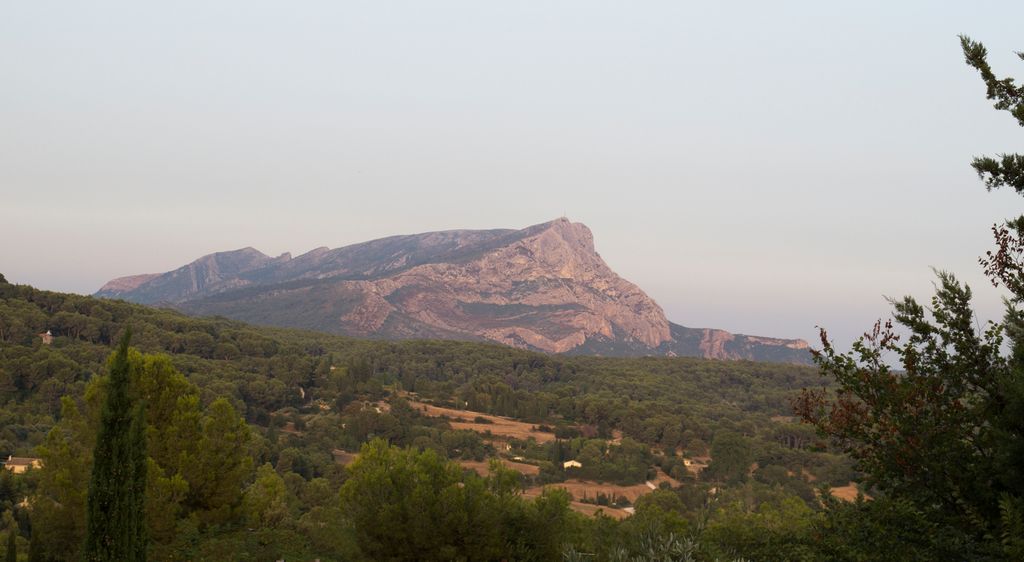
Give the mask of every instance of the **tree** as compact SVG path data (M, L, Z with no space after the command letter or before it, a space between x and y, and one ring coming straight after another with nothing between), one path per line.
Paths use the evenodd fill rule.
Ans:
M6 556L6 562L17 562L16 533L16 527L12 526L8 531L8 536Z
M244 509L250 526L257 528L274 528L288 516L288 508L286 504L286 491L285 482L269 463L261 466L257 471L256 479L247 489L244 496Z
M823 558L815 555L811 546L815 542L811 533L817 518L813 511L800 498L784 496L774 501L764 501L754 510L740 502L729 502L717 508L711 517L702 539L712 551L717 551L724 559L727 552L752 560L819 560Z
M168 548L181 535L183 519L188 520L187 526L226 521L238 504L244 481L250 477L249 430L227 400L214 400L204 413L200 406L198 388L177 371L167 356L144 354L128 348L129 400L135 403L133 431L145 427L145 447L135 447L135 467L145 461L145 471L135 469L136 501L145 498L146 523L138 528L149 536L138 541ZM94 449L107 401L114 385L111 376L93 378L85 388L85 410L80 413L75 401L69 396L62 397L61 419L48 434L38 451L44 466L38 473L38 485L32 498L32 539L41 559L81 560L86 533L87 499ZM135 431L131 440L137 442L144 437ZM146 403L144 412L138 409L139 402ZM108 363L112 368L115 352Z
M967 64L979 72L987 88L986 96L990 100L995 100L994 108L1007 111L1017 120L1020 125L1024 127L1024 85L1015 87L1013 78L997 79L987 61L987 49L980 43L972 40L966 36L960 36L961 44ZM990 190L1002 187L1011 187L1020 194L1024 194L1024 154L1000 154L997 159L990 157L980 157L973 160L972 165ZM1024 51L1016 54L1024 61Z
M143 404L134 404L130 396L130 368L128 349L131 333L126 331L111 362L110 378L93 456L94 462L90 481L86 514L86 535L84 557L87 561L145 561L147 546L145 536L145 498L146 464L145 413Z
M44 442L37 450L44 467L38 473L38 487L32 499L32 545L30 550L41 559L45 557L68 560L79 559L85 535L85 518L92 452L93 434L85 417L79 411L73 399L66 396L62 398L61 420L47 435Z
M747 439L740 435L731 431L719 431L715 436L711 449L711 455L712 459L706 471L709 477L729 483L736 483L745 479L753 461L753 454L750 444Z
M393 448L379 438L363 446L359 457L350 467L350 477L341 488L341 506L351 521L359 547L368 558L376 560L486 560L499 558L504 541L498 522L501 511L483 479L472 475L464 477L458 465L443 459L432 450L421 451Z
M978 328L971 305L972 291L947 272L937 272L939 282L929 310L910 297L893 302L895 323L907 333L902 339L891 321L877 324L846 353L837 352L822 330L822 350L815 355L822 373L838 382L834 397L824 391L805 390L796 404L797 413L849 453L874 486L897 500L909 502L934 529L942 525L944 538L958 531L958 557L979 557L996 553L1013 558L1024 557L1024 316L1019 307L1024 299L1024 219L1023 215L994 228L997 248L980 260L993 284L1009 289L1004 320ZM987 62L986 48L964 36L960 41L968 65L978 70L997 109L1009 111L1024 127L1024 88L1015 87L1013 79L996 79ZM977 157L972 164L989 190L1010 186L1024 196L1024 156L1002 154L999 159ZM887 354L894 355L900 368L890 366ZM1003 352L1008 339L1009 354Z
M181 471L189 486L187 504L199 513L201 519L210 523L222 523L230 518L241 497L244 482L252 473L252 459L249 454L250 434L248 426L227 399L221 398L211 403L203 420L198 441L192 452L193 456L182 463Z

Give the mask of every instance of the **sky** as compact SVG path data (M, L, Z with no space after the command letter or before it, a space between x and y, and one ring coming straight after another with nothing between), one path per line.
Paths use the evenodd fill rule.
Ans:
M0 17L0 272L13 282L88 295L114 276L171 270L208 253L252 246L270 255L351 244L390 235L460 228L520 228L566 215L592 229L598 251L614 270L652 295L673 322L750 334L815 340L819 325L844 345L890 312L885 296L930 298L936 268L952 271L976 290L979 322L1001 316L1000 291L989 286L976 261L991 245L990 225L1021 212L1022 202L1013 192L986 192L968 163L973 156L1024 150L1024 130L984 98L984 85L959 53L958 33L985 42L997 75L1024 77L1024 65L1013 53L1024 49L1024 2L823 2L385 1L49 2L7 2Z

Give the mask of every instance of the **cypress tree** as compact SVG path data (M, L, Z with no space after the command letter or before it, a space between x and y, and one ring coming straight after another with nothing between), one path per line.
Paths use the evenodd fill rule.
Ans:
M35 526L33 524L29 539L28 562L45 562L45 559L41 542L39 538L39 534Z
M146 495L147 467L146 427L145 402L140 402L135 408L130 433L131 449L133 470L132 509L134 516L134 532L135 536L133 548L134 554L130 560L137 562L145 562L148 542L148 531L146 523L146 507L145 503Z
M94 453L94 461L88 495L84 559L88 561L145 561L146 540L145 533L145 484L146 474L145 425L143 405L134 406L129 392L130 380L128 349L131 330L127 330L112 361L109 382Z
M16 543L16 531L13 526L9 531L8 536L8 540L6 558L6 562L16 562L17 558Z

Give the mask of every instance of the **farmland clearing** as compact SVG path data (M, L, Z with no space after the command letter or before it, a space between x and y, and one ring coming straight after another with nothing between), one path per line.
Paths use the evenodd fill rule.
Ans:
M469 430L485 435L489 432L493 437L512 438L522 440L533 438L539 443L555 441L555 434L538 430L536 425L515 420L510 418L466 410L461 410L437 406L421 402L409 401L410 406L425 415L431 417L443 417L447 418L452 428L458 430ZM479 419L487 421L475 421Z

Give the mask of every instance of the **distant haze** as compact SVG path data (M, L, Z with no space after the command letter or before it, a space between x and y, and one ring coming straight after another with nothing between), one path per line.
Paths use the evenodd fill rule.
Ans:
M54 290L91 293L112 277L170 270L208 253L251 246L271 255L344 245L395 234L459 228L519 228L565 215L592 228L597 249L616 272L642 287L678 324L813 341L819 324L845 344L889 311L883 295L930 297L933 267L951 270L977 289L980 319L1000 317L999 295L980 274L976 259L991 247L990 224L1021 212L1021 200L1012 193L986 193L969 166L971 156L1023 150L1024 130L985 100L983 83L963 62L956 35L963 32L986 44L997 75L1024 77L1024 66L1012 51L1024 49L1024 2L859 2L840 7L824 2L257 2L9 2L0 19L0 270L9 280Z

